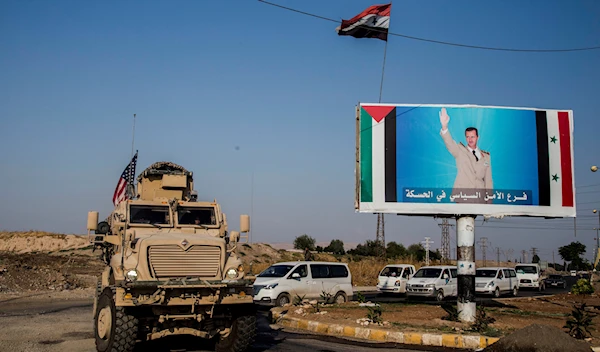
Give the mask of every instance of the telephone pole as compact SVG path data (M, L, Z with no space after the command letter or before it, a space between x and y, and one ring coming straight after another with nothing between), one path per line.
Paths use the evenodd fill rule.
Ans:
M532 262L534 257L535 258L537 255L537 247L532 247L531 250L532 258Z
M449 263L451 258L450 253L450 242L449 227L455 226L448 223L448 219L442 219L442 224L437 224L442 228L441 241L441 249L442 261L445 263Z
M426 257L425 261L426 265L429 265L429 252L430 244L435 243L432 241L430 241L430 237L425 237L425 241L420 242L423 243L424 243L426 252Z
M527 261L526 262L527 256L527 251L525 250L523 250L521 251L522 255L522 263L526 263Z
M500 264L500 248L498 247L496 248L497 252L497 265L499 268Z
M379 257L385 260L386 258L386 252L385 235L384 218L384 214L382 213L378 213L377 222L376 240L376 244L377 244L379 249L378 251Z
M481 237L480 241L478 241L478 245L479 244L482 251L483 266L485 267L486 265L486 251L488 243L487 242L487 237Z

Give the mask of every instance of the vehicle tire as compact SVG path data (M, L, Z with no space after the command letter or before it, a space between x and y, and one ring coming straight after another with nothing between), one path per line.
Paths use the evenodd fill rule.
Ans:
M281 307L287 304L291 303L291 299L289 294L285 293L282 293L277 297L276 302L276 306L280 306Z
M345 293L340 291L334 296L333 303L336 304L340 304L344 303L348 301L347 297Z
M114 294L112 290L107 287L100 295L98 299L97 309L94 313L94 332L97 351L102 352L128 352L133 351L136 341L138 330L138 320L135 316L128 314L124 307L116 307L114 301Z
M255 342L257 326L256 319L256 315L243 315L234 319L229 335L217 341L215 348L215 352L241 352L245 351Z
M493 297L495 298L499 298L500 296L500 292L499 287L496 287L495 291L494 289Z
M515 287L513 287L512 292L512 296L515 297L518 295L518 289L515 285Z
M436 301L440 302L444 300L444 295L442 290L441 289L437 291L435 299L436 299Z

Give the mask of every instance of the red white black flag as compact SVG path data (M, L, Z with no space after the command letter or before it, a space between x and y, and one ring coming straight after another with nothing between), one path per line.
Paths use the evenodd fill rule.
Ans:
M337 31L340 36L345 35L351 36L357 38L375 38L387 41L391 9L391 2L390 4L380 5L374 5L369 7L359 14L349 20L342 20L342 25L336 28Z

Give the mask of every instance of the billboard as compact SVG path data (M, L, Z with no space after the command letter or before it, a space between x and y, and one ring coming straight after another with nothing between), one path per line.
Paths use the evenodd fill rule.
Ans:
M571 110L564 110L466 105L361 104L357 106L356 192L355 208L360 213L392 213L408 215L460 215L574 217L576 213L575 202L573 146L573 114Z

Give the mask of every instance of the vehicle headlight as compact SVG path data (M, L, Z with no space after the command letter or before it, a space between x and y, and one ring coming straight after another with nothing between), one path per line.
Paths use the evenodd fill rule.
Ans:
M278 286L278 283L274 283L276 284L272 284L265 286L265 289L273 289Z
M137 270L133 269L126 272L126 278L131 281L136 281L138 276Z
M490 287L494 286L494 282L492 281L487 285Z
M394 285L396 286L400 286L401 285L401 281L399 280L397 280Z
M428 284L426 285L425 286L425 287L432 288L436 287L435 286L435 284Z
M236 268L230 268L226 271L226 275L229 279L233 279L237 278L238 274L238 270L237 272Z

